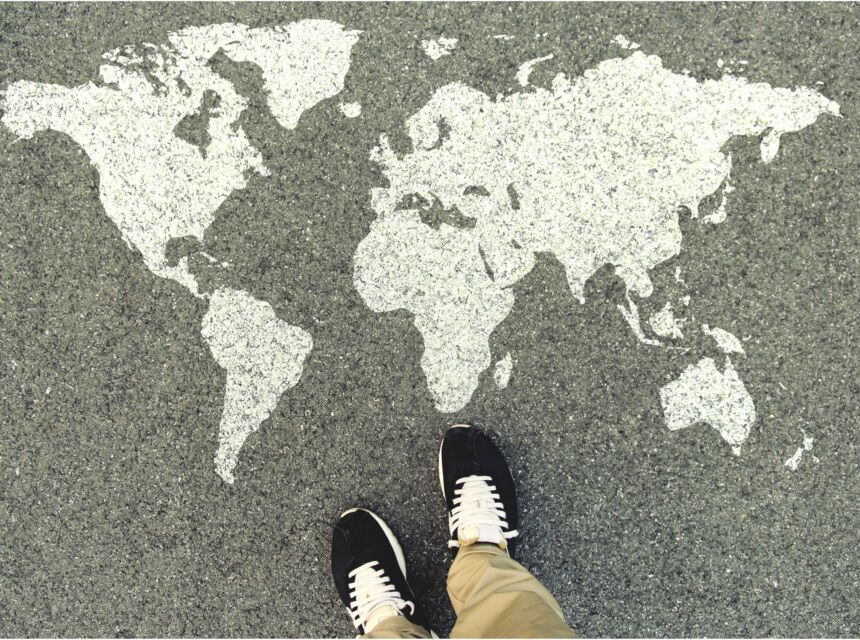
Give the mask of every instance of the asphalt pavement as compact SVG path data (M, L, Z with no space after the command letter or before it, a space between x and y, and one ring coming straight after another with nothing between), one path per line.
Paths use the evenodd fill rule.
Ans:
M280 127L267 108L259 68L220 57L211 61L251 102L240 123L269 168L223 202L203 244L218 264L195 264L200 282L235 287L271 303L280 319L309 329L315 343L299 381L242 449L235 484L227 485L212 468L226 379L199 331L207 303L148 270L101 208L98 173L74 139L52 130L21 141L0 126L0 609L2 636L348 636L354 633L329 577L330 528L341 510L360 504L385 517L404 543L414 587L438 634L454 624L444 585L449 559L444 505L436 477L436 451L446 425L466 419L490 429L514 468L521 499L520 559L555 594L571 624L584 636L766 636L839 637L860 635L860 426L858 422L858 216L860 160L860 9L850 4L25 4L0 5L0 89L20 79L74 86L96 79L102 53L129 43L166 42L167 34L187 26L234 22L260 28L317 16L362 31L341 94L307 111L294 131ZM683 272L692 315L745 339L746 358L733 361L756 406L757 420L739 457L706 424L673 432L665 428L658 390L689 363L691 355L639 343L616 307L625 300L623 283L609 266L587 281L584 305L571 296L561 265L547 254L515 287L515 308L489 339L495 360L510 352L515 366L507 389L498 389L489 368L467 406L452 415L436 411L421 368L422 339L406 311L374 314L352 286L352 256L375 218L369 191L383 182L369 156L381 133L405 140L404 122L444 83L460 81L492 95L515 91L518 65L551 52L555 58L533 70L533 83L547 87L559 70L573 77L622 51L611 41L618 33L701 81L723 75L717 60L737 61L735 72L755 82L814 88L840 105L841 113L783 137L774 163L761 163L758 139L731 139L733 187L724 224L703 225L682 212L682 253L652 271L656 292L676 287L676 266ZM453 54L435 61L424 53L420 40L457 37ZM806 433L815 441L795 471L784 465ZM344 120L339 103L360 102L361 116ZM663 303L657 295L640 309L644 317ZM694 353L716 357L713 344L700 343Z

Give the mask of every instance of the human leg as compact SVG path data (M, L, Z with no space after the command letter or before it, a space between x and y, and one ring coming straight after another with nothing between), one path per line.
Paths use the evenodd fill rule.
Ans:
M440 448L439 461L440 481L449 512L450 547L458 549L457 556L449 572L448 592L458 618L451 637L576 637L567 625L557 601L541 583L510 556L517 536L518 515L514 481L504 456L486 434L472 426L458 425L448 430Z

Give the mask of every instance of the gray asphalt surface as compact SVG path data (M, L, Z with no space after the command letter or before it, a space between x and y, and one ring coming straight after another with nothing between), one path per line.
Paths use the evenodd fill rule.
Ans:
M211 466L226 379L198 332L205 305L178 285L151 274L102 211L97 173L74 140L52 131L18 143L0 129L0 634L7 636L347 636L353 632L327 573L331 525L342 510L359 503L386 517L404 544L416 590L440 635L454 623L443 585L448 563L445 514L435 474L436 448L447 423L467 418L491 429L509 457L521 490L521 560L554 592L572 625L585 636L855 636L860 634L860 494L857 331L860 15L855 4L679 5L255 5L56 5L0 4L0 88L20 78L75 86L96 77L101 52L129 43L160 42L180 27L227 21L263 26L320 16L363 31L342 93L307 112L294 132L279 128L265 105L258 68L214 60L252 102L241 123L273 174L257 176L224 203L206 237L205 251L234 265L228 270L195 263L200 280L234 286L272 303L280 318L311 329L315 342L301 381L243 447L234 486L224 485ZM435 411L418 363L423 344L407 313L373 314L352 287L352 254L374 218L368 194L382 176L367 158L381 131L403 136L403 122L443 83L459 79L492 95L513 89L516 66L551 49L556 59L534 71L535 84L546 84L559 69L573 76L619 52L609 41L620 32L699 80L719 76L717 58L749 59L744 76L776 86L811 85L841 105L843 114L784 137L777 162L761 164L756 139L732 140L734 186L726 223L713 227L685 222L682 254L654 270L655 291L675 293L674 268L683 267L696 316L752 339L737 366L760 416L740 458L705 425L670 433L663 424L658 390L691 360L638 343L616 310L624 286L609 268L592 277L582 306L570 295L561 267L548 256L516 288L516 307L490 339L495 358L510 350L517 364L508 390L494 388L489 370L467 408L451 416ZM461 39L456 54L435 65L416 43L441 33ZM782 464L801 442L801 428L815 437L814 456L792 474ZM337 112L340 99L361 102L362 117L344 122ZM517 37L504 43L488 37L501 32ZM666 301L656 294L642 315ZM717 355L711 344L700 344L701 355Z

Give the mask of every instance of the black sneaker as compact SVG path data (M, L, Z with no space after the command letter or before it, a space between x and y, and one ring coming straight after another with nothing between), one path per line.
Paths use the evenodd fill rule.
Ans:
M488 436L479 429L469 425L453 425L445 434L439 452L439 474L442 491L447 503L450 535L449 547L457 548L479 542L495 544L513 556L513 539L519 534L516 530L518 523L516 493L513 478L504 456Z
M331 560L333 578L341 599L346 606L355 627L362 635L370 632L380 621L395 615L402 615L418 625L425 626L416 615L415 597L407 581L404 554L396 538L384 521L368 510L354 508L343 513L334 527Z

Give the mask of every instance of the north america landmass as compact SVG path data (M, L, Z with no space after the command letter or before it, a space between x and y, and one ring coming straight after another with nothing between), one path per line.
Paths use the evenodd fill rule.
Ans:
M328 20L305 20L282 27L255 28L229 23L189 28L170 34L167 44L143 44L105 52L97 81L75 87L20 81L7 88L3 102L2 124L23 139L47 129L66 134L82 147L100 175L100 199L107 216L116 224L129 248L138 251L150 272L178 282L192 294L210 302L200 330L218 364L228 373L215 462L216 472L227 482L232 483L240 449L247 438L272 413L283 393L298 381L313 342L309 331L278 319L270 303L254 299L248 292L230 289L203 292L188 266L189 254L172 261L167 251L171 240L191 238L201 242L220 205L235 191L246 188L248 172L269 176L259 151L252 146L237 120L249 104L231 82L214 71L208 61L220 51L235 62L251 62L261 68L269 110L283 128L294 129L304 111L340 92L359 33ZM182 122L206 110L208 140L196 145L180 136Z
M601 268L609 264L626 285L626 303L618 308L638 340L647 347L679 349L696 332L713 340L725 356L720 366L710 357L689 364L677 379L659 388L666 426L673 430L706 422L739 454L756 420L754 403L730 360L745 355L741 341L726 330L704 324L688 327L676 311L690 305L687 295L641 321L637 303L654 293L648 271L678 255L683 241L678 209L685 206L697 220L701 201L716 194L722 199L717 211L701 218L703 225L724 223L731 186L732 157L721 150L733 136L759 136L763 163L778 155L780 136L811 126L821 114L839 115L839 106L810 87L776 88L729 74L707 82L663 68L662 61L619 35L620 57L608 59L573 79L559 72L548 89L531 85L532 69L553 55L525 61L516 73L517 90L493 98L461 82L444 85L404 124L413 150L398 157L383 132L368 160L380 166L389 185L374 188L367 197L377 217L355 250L353 283L366 305L377 314L402 309L410 313L425 345L420 364L438 411L456 413L469 403L483 372L493 366L496 385L506 388L515 366L509 353L493 365L488 339L514 307L513 286L534 268L537 253L551 253L564 267L571 294L584 304L584 283ZM249 172L265 177L271 173L238 122L249 100L208 64L216 54L260 67L269 111L283 129L293 130L304 112L341 92L360 33L328 20L305 20L282 26L258 29L232 23L187 28L171 34L165 44L137 44L104 53L97 80L74 87L26 81L13 82L2 95L2 124L20 139L48 130L64 133L81 146L98 172L102 208L153 274L173 280L209 305L199 328L216 362L227 374L214 469L224 481L233 484L241 446L299 381L314 344L310 330L279 320L271 303L232 287L203 290L189 268L190 255L171 256L169 243L186 237L202 241L221 204L235 191L247 188ZM456 53L456 38L419 43L434 63ZM184 138L181 124L205 113L207 135L201 142ZM345 117L358 117L362 105L348 103L340 108Z

